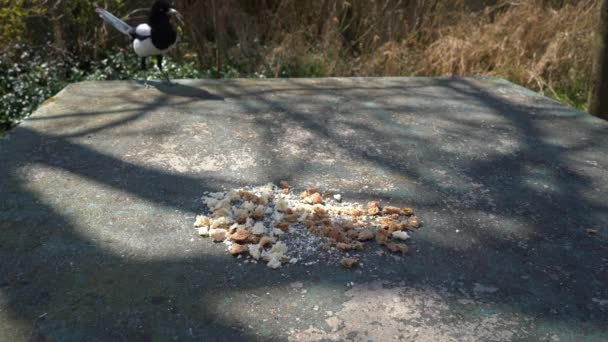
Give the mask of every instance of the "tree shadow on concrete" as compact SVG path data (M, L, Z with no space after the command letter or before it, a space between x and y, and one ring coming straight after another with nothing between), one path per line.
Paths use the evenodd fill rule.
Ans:
M211 340L234 339L238 336L253 339L239 323L217 315L211 308L220 304L213 293L224 290L229 275L224 268L233 266L231 259L198 253L187 259L167 260L138 259L127 250L122 254L111 250L114 245L121 243L121 230L126 229L125 224L109 224L115 213L108 213L108 225L103 229L116 230L114 237L93 239L83 234L83 230L29 189L26 182L21 178L23 170L32 164L65 171L67 177L81 177L160 205L184 210L188 213L196 212L196 200L202 190L220 190L216 187L226 183L218 178L196 179L143 168L97 152L91 149L37 133L24 128L17 128L10 144L18 147L0 167L2 198L0 227L4 238L0 245L2 261L0 286L7 312L4 319L22 323L3 327L1 335L5 338L36 340L144 340L181 338ZM61 151L62 157L30 150L42 145L51 150ZM140 239L144 240L157 233L158 227L151 226L141 233Z
M171 85L161 81L149 81L145 82L141 81L136 82L143 87L146 84L152 87L165 95L177 97L182 97L191 98L199 100L210 101L224 101L224 98L220 97L200 88L176 82L172 82Z
M126 117L67 135L53 136L22 126L0 145L0 193L2 197L0 223L3 235L0 245L0 289L9 323L2 323L5 336L22 339L101 340L199 339L208 340L283 338L279 335L259 336L243 320L239 320L221 294L280 288L293 281L318 282L341 287L349 280L364 282L382 278L416 287L441 288L456 299L473 298L476 283L498 287L498 293L482 294L480 300L496 307L505 307L554 327L570 327L580 336L604 332L608 314L604 308L593 304L593 298L607 298L608 269L606 231L595 237L587 236L586 227L606 227L608 207L600 196L607 191L604 165L608 161L605 124L589 128L578 115L552 121L538 120L538 116L550 117L555 106L544 99L524 106L481 88L473 81L444 79L409 88L395 83L385 93L372 94L363 81L355 86L326 87L299 82L290 85L307 93L289 105L269 91L251 96L252 101L239 97L248 91L235 82L219 86L218 97L239 100L245 116L253 116L252 126L260 132L258 156L271 161L263 171L269 181L289 178L297 188L310 160L286 160L282 154L263 148L287 138L284 123L313 134L313 138L358 161L415 181L415 193L350 189L344 196L363 201L375 196L394 204L413 204L427 224L414 237L415 255L401 263L369 256L374 263L391 265L366 274L350 273L333 266L311 269L296 265L281 274L259 266L244 267L235 272L236 263L218 247L159 258L125 242L138 234L120 232L131 228L127 222L107 223L115 238L96 237L71 217L72 213L60 212L61 204L32 190L30 177L48 177L58 182L74 176L97 185L95 191L109 189L113 201L122 195L175 212L187 225L201 207L197 200L203 192L245 185L221 175L196 176L169 172L131 163L70 140L143 120L149 111L168 104L166 98L157 99ZM415 94L431 103L442 99L424 90L435 86L490 110L495 123L466 118L461 109L442 113L440 105L423 107L429 121L444 122L435 135L414 135L408 121L398 122L395 117L417 115L417 104L391 104L396 97ZM177 223L161 216L140 232L144 247L170 251L193 235L181 226L169 231ZM512 152L467 159L467 153L484 154L500 133L516 137L517 143ZM326 110L316 114L302 110L318 93L328 97ZM555 135L588 137L566 147L550 142ZM358 106L348 108L354 100L379 104L368 113ZM345 138L338 130L347 126L359 133L356 138ZM341 121L332 117L335 110L353 113ZM579 164L591 154L599 164ZM89 185L74 189L74 196L87 191ZM469 143L453 149L461 139L468 139ZM278 117L264 116L270 108ZM380 152L368 148L371 140ZM341 106L331 99L343 99ZM43 170L31 173L34 166Z
M533 97L530 104L514 102L497 91L512 86L502 82L491 92L480 87L475 80L440 79L427 86L444 89L446 98L464 99L489 110L496 122L486 123L477 119L460 119L452 115L462 111L440 112L450 108L430 105L422 109L425 114L434 114L433 119L460 125L456 129L442 128L443 136L415 137L394 117L410 113L401 107L383 103L382 96L372 92L359 94L357 100L381 103L376 110L385 114L359 122L349 116L348 125L358 133L358 139L349 140L341 137L330 114L336 110L330 103L326 110L311 114L279 98L261 97L257 99L267 108L286 114L281 120L260 117L256 125L274 145L286 138L281 121L315 134L311 140L327 141L339 151L363 163L369 162L418 182L421 189L416 193L433 194L422 201L414 196L400 197L385 193L363 192L360 200L378 195L391 202L412 203L427 220L430 238L444 240L440 246L433 240L415 239L421 248L423 261L416 267L408 264L395 273L397 278L410 279L423 273L434 285L461 282L471 287L476 283L499 284L504 291L491 300L548 321L591 324L599 328L606 317L606 309L594 304L596 298L605 298L608 265L606 231L600 237L587 235L587 228L604 229L608 224L608 204L601 198L607 190L605 175L600 166L608 161L606 139L608 128L605 123L574 111L565 111L563 107L546 98ZM517 138L513 151L480 158L466 158L466 153L481 154L500 132ZM321 85L299 83L311 93L343 97L350 87L334 92ZM413 161L402 156L413 149L420 149L426 160ZM594 159L595 167L589 168L579 164L585 156ZM432 222L438 211L449 209L445 219ZM382 148L382 153L371 152L367 147L370 141ZM224 90L235 96L244 91L233 85ZM452 148L460 139L470 140L470 144ZM400 89L404 96L413 91L407 85ZM430 175L431 171L442 171L443 179ZM554 110L561 110L565 117L555 117ZM302 164L295 164L293 171L302 170ZM439 103L442 99L437 97L430 100ZM253 109L244 104L244 112ZM284 165L280 170L290 170Z

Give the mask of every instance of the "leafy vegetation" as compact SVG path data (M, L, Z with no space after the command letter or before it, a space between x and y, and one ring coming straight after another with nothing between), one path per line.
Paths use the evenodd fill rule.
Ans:
M581 110L585 109L590 78L598 9L596 0L533 0L521 2L502 0L383 0L379 1L345 0L302 1L298 0L271 0L256 2L232 0L215 1L219 7L213 8L211 0L177 2L186 24L179 27L181 44L164 65L172 78L241 77L280 77L490 75L503 77L552 97ZM101 24L93 11L92 2L85 0L63 1L0 0L0 131L8 129L69 83L84 80L112 80L160 78L160 73L155 68L142 72L124 37ZM144 0L107 0L100 3L132 24L145 20L145 9L150 3Z
M162 75L158 69L152 68L148 71L142 71L137 58L127 50L121 49L109 50L105 56L98 61L92 60L86 61L67 55L58 56L54 54L50 54L44 50L27 48L23 45L15 45L11 50L13 58L0 60L0 114L0 131L9 129L37 108L41 103L61 90L69 83L88 80L160 79ZM210 76L199 71L193 63L184 63L178 64L170 60L164 60L164 68L172 78L199 78ZM7 60L15 61L9 64Z

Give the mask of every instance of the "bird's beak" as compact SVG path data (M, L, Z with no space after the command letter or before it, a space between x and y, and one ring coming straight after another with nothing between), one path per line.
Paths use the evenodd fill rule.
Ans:
M172 8L171 7L167 13L169 13L167 14L171 16L178 15L179 13L178 11Z

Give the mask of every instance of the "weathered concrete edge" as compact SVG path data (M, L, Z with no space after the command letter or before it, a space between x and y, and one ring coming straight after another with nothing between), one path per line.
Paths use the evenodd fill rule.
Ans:
M195 86L213 85L245 82L250 83L284 83L297 81L302 83L319 82L324 80L333 81L340 81L363 82L367 80L380 81L418 81L425 80L429 81L438 80L485 80L503 84L505 86L510 87L520 93L529 97L541 99L562 107L571 113L570 117L581 119L589 123L607 125L607 121L587 113L571 107L547 96L515 83L503 78L495 76L470 76L462 77L440 76L435 77L415 76L396 76L392 77L331 77L309 78L262 78L258 79L252 78L210 79L175 79L174 82ZM55 102L65 96L69 95L70 90L82 85L101 83L124 84L130 86L140 86L142 81L138 80L120 80L92 81L88 80L69 84L55 95L51 97L44 102L34 111L20 122L18 126L22 125L27 126L28 118L37 114L51 99ZM148 80L151 82L161 82L161 80ZM5 135L11 135L12 131L5 132Z

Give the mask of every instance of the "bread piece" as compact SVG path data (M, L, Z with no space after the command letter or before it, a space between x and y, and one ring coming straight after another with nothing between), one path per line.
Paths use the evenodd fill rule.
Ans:
M371 216L375 216L380 214L380 209L377 207L372 207L368 209L367 213Z
M251 234L249 231L243 228L238 228L236 232L228 237L230 240L239 243L243 243L248 241Z
M414 210L412 208L406 207L401 209L401 214L405 216L410 216L414 214Z
M410 227L415 228L419 228L421 225L419 220L417 216L414 215L410 217L408 223Z
M259 244L260 247L263 248L274 243L276 240L276 238L267 236L265 236L261 238Z
M344 268L349 269L353 268L357 264L357 260L352 258L348 258L346 257L341 260L341 264Z
M374 236L373 232L368 229L364 229L360 231L359 231L358 235L357 240L362 241L368 241L373 239L374 237Z
M386 243L390 234L388 231L389 230L382 229L378 229L376 233L376 241L377 243L382 245Z
M367 207L368 209L375 208L379 208L380 206L380 202L378 201L371 201L369 202L368 203Z
M209 233L210 236L214 242L221 242L227 239L228 234L226 229L211 229Z
M390 206L385 206L382 211L383 215L391 215L395 214L399 215L401 211L401 209L396 207Z
M198 228L203 227L208 227L211 225L209 217L205 216L197 216L194 225L194 227Z
M229 249L229 253L234 256L248 252L249 250L248 246L244 245L240 245L240 244L235 243L231 245Z

